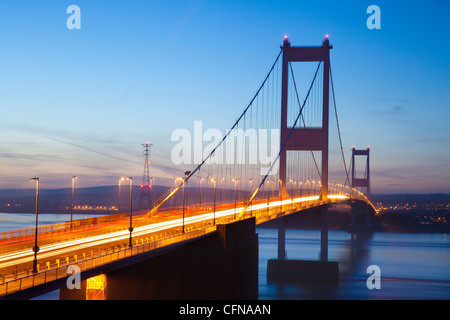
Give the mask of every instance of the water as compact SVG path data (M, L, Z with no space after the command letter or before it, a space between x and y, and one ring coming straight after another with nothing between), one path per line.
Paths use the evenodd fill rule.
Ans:
M259 300L270 299L274 300L289 299L390 299L450 299L450 237L446 234L392 233L376 232L368 237L355 237L344 231L329 231L329 259L339 261L340 281L339 286L316 286L284 285L267 282L266 276L267 260L277 256L277 229L258 229L260 242L259 277ZM311 260L317 260L320 248L320 230L293 230L287 229L286 234L286 249L288 259ZM365 273L369 265L376 265L380 267L381 273L381 289L368 289L366 282L371 273Z
M0 232L21 229L31 228L35 227L35 213L0 213ZM38 226L43 226L53 224L61 223L66 221L70 221L70 213L64 214L59 214L39 213L38 220ZM88 218L102 215L97 215L73 214L73 220Z
M258 228L259 238L259 299L264 300L311 299L421 299L450 299L450 236L446 234L394 233L375 232L370 237L355 237L344 231L329 231L329 259L338 261L341 276L339 286L317 286L283 285L267 282L266 274L267 260L277 256L277 229ZM286 249L288 259L318 260L320 245L320 230L300 230L286 229ZM35 227L35 214L12 214L0 213L0 232L21 228ZM365 272L369 265L376 265L380 267L381 273L381 289L368 290L366 280L371 275ZM70 214L39 214L39 226L62 222L70 220ZM58 290L36 298L41 299L56 300L60 298ZM74 214L74 219L93 217L93 215Z

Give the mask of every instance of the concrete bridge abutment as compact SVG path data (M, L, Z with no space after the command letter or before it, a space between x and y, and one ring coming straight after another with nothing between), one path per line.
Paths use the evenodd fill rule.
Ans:
M211 300L228 299L258 299L258 236L255 230L255 218L250 218L238 222L221 225L217 225L217 232L185 244L174 250L138 263L134 264L106 273L106 282L105 297L109 300L182 300L193 299ZM60 299L86 299L86 290L70 290L61 287Z

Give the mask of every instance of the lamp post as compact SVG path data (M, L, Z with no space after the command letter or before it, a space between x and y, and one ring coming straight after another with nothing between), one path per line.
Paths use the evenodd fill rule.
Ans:
M253 184L253 179L249 179L250 183L251 190L250 192L250 196L252 196L253 192L253 186L252 188ZM251 211L253 210L252 207L253 200L252 198L251 205Z
M129 247L132 247L132 233L133 229L132 224L132 177L127 177L129 178L125 179L130 181L129 185L130 187L130 225L129 230L130 234L129 241Z
M72 185L71 202L71 219L70 228L72 228L73 216L73 207L74 193L74 189L75 179L77 179L77 176L72 176Z
M37 244L38 224L38 212L39 192L39 179L40 178L36 177L35 178L31 178L31 180L36 181L36 193L35 212L35 243L33 249L34 253L33 268L32 273L37 273L38 272L37 267L37 253L39 250L39 248Z
M202 206L202 182L204 179L205 178L200 178L200 209Z
M124 176L123 178L122 176L119 180L119 187L118 202L118 213L120 213L120 204L121 188L121 182L125 180Z
M175 180L175 188L177 184L177 181L182 181L183 185L182 202L182 214L183 218L182 229L182 233L184 233L184 220L185 202L185 182L183 178L181 177L177 177ZM171 197L174 198L174 196Z
M312 183L313 184L312 189L312 195L314 196L316 191L316 187L315 180L313 180Z
M274 198L274 181L271 181L272 194L272 198Z
M183 199L182 216L183 220L182 229L182 233L185 233L185 185L187 181L188 176L191 174L191 171L185 171L184 174L185 174L185 178L183 180Z
M212 182L214 183L214 206L213 206L214 208L213 225L217 224L216 223L215 219L216 205L216 179L212 178L211 181Z
M279 187L280 203L280 212L282 212L282 200L283 202L282 195L282 181L283 180L279 179Z
M303 188L302 181L299 181L299 196L302 197L303 196L302 191L302 186Z
M234 219L236 219L236 215L237 199L237 194L236 196L237 188L237 182L240 180L238 179L233 178L232 180L235 184L235 198L234 196L235 200L235 215Z
M292 206L293 198L293 181L291 178L289 181L291 184L291 204Z
M223 178L221 178L221 201L222 205L224 202L224 196L223 183L225 179Z

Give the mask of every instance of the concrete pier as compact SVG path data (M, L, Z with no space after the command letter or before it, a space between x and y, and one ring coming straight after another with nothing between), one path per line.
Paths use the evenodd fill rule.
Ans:
M217 232L203 238L188 243L173 251L158 256L139 263L134 264L106 273L106 300L131 300L198 299L258 299L258 236L255 231L255 219L251 218L238 222L217 226ZM60 299L86 299L86 290L71 290L61 287Z
M287 260L286 253L286 227L285 223L286 218L282 217L278 219L278 259L272 259L268 260L267 269L267 277L268 281L299 282L322 283L320 282L333 283L339 283L339 269L338 262L334 261L328 261L328 206L324 205L315 210L320 217L320 246L319 261Z
M287 260L269 259L267 266L267 278L269 282L307 283L312 283L316 284L321 283L334 284L338 284L339 280L339 269L338 262L334 261L318 261L296 260Z

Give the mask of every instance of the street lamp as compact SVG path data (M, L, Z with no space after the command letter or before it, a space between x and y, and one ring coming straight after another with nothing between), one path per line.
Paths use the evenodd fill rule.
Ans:
M283 202L282 193L282 181L283 180L279 179L279 187L280 203L280 212L282 212L282 200Z
M251 190L250 192L250 196L252 196L253 192L253 186L252 188L253 184L253 179L249 179L250 183ZM253 210L252 207L253 200L252 198L251 205L251 211Z
M216 179L212 178L211 181L212 182L214 183L214 209L213 224L214 225L216 224L215 219L216 203Z
M72 186L71 203L71 218L70 222L71 221L70 226L72 229L73 213L73 207L74 191L74 182L76 178L77 180L77 176L72 176Z
M274 181L271 181L272 194L272 198L274 198Z
M303 186L302 181L299 181L299 195L301 198L303 194L302 193L302 188Z
M129 185L130 187L130 225L129 230L130 234L129 241L129 247L132 247L132 233L133 229L132 224L132 177L129 177L125 179L130 181Z
M39 248L37 244L38 224L38 212L39 192L39 177L29 179L36 181L36 193L35 212L35 243L33 249L34 253L33 268L32 272L37 274L37 253L39 250Z
M223 183L225 179L223 178L221 178L221 201L222 205L224 202L224 196Z
M293 201L293 181L291 178L289 181L291 184L291 205Z
M307 183L308 187L307 190L306 188L308 198L310 196L310 192L311 184L309 180L307 180L305 184L305 187Z
M205 178L200 178L200 209L202 206L202 182L204 179Z
M185 233L185 184L187 181L188 176L191 174L191 171L185 171L184 174L185 174L185 178L183 180L183 201L182 216L183 220L182 229L182 233Z
M118 202L118 213L120 213L120 203L121 187L121 182L125 180L124 176L123 178L122 176L119 180L119 187Z
M232 180L235 184L235 215L234 219L236 219L236 211L237 201L236 203L237 199L236 193L237 189L236 188L237 182L240 180L238 179L233 178Z

